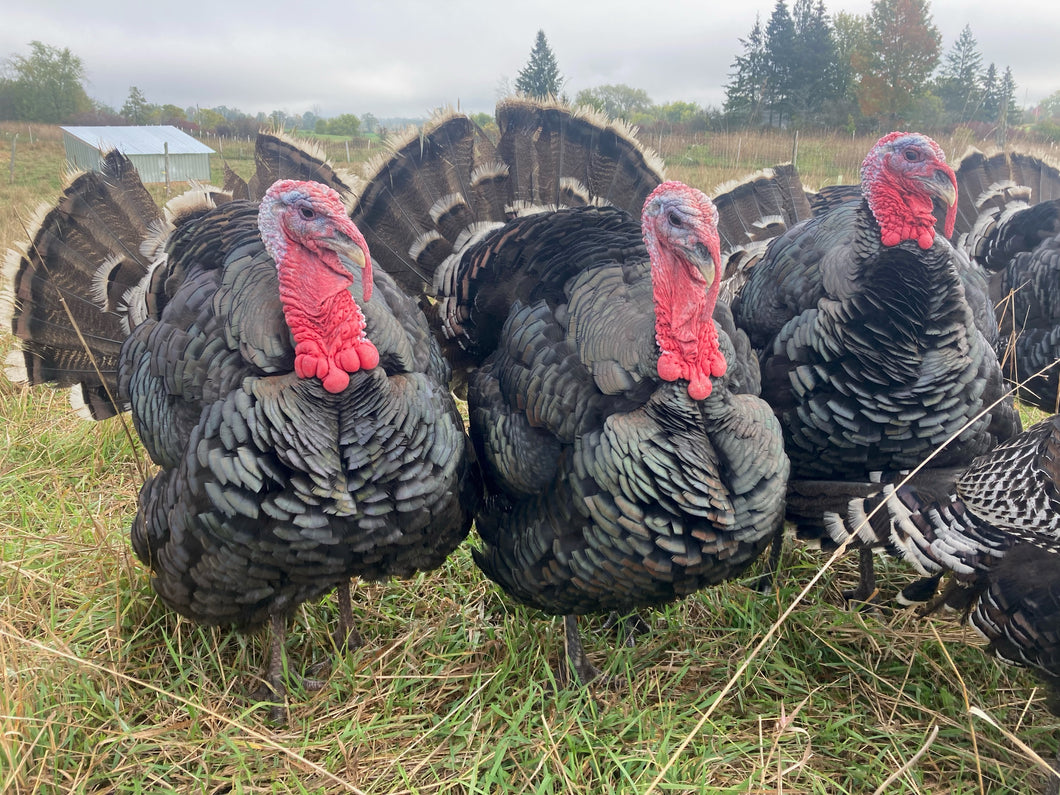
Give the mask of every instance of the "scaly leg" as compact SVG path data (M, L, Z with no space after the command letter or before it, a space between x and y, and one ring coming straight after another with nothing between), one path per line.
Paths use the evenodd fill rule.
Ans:
M1043 791L1043 795L1060 795L1060 779L1057 772L1049 774ZM1054 759L1053 766L1056 771L1060 771L1060 751L1058 751Z
M340 651L351 651L360 647L363 641L358 631L354 625L354 620L352 606L352 597L350 581L346 580L337 587L336 592L339 610L339 625L335 635L335 643Z
M854 590L844 592L844 596L848 601L861 602L871 602L877 593L876 579L874 565L874 553L869 547L861 547L859 551L859 584Z
M578 619L576 615L564 615L564 634L567 668L567 680L583 686L588 684L600 675L601 671L590 662L583 648L578 627Z
M271 703L270 716L273 722L279 725L286 725L288 718L286 703L287 690L284 678L284 651L286 631L286 616L274 612L270 617L270 657L264 685L254 695L262 700L268 699Z

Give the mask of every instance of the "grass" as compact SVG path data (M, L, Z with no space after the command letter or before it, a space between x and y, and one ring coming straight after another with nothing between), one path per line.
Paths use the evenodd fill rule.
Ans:
M63 394L47 389L26 390L0 378L0 702L0 791L18 793L114 792L263 793L279 792L462 793L807 793L865 795L889 780L884 793L1012 793L1037 791L1043 776L1017 741L1052 757L1058 725L1028 672L999 665L983 654L975 637L958 623L885 608L872 613L846 610L839 592L856 581L856 562L843 558L821 573L826 557L796 545L787 547L780 586L768 597L746 587L751 575L646 615L653 629L632 648L613 649L614 639L593 620L584 635L593 660L632 683L626 691L559 688L553 673L562 653L561 622L512 604L476 571L466 544L437 572L410 581L357 587L354 605L366 645L335 662L322 691L292 693L290 725L277 730L260 706L246 700L266 662L265 636L198 627L166 610L152 594L148 573L132 555L126 537L147 457L116 420L93 424L73 418ZM23 237L22 220L36 204L56 198L62 177L61 144L53 127L36 130L32 144L24 127L17 142L16 181L0 180L0 249ZM779 159L768 146L791 149L790 138L661 142L673 176L708 187ZM288 638L289 664L299 672L330 658L336 607L330 597L298 611ZM811 179L849 173L858 156L836 142L801 141L799 165L836 153ZM893 592L914 575L893 561L882 568L883 587ZM225 155L240 174L249 175L253 160L231 142ZM5 329L0 345L6 353L14 343Z

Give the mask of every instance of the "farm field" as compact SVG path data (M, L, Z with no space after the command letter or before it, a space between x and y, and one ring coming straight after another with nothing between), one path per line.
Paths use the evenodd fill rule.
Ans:
M907 609L848 610L840 593L858 580L856 555L838 559L788 542L777 589L765 595L748 587L759 571L644 616L652 628L630 648L615 648L615 638L594 619L583 634L593 661L630 683L626 690L561 688L554 672L563 653L561 621L515 605L477 571L468 552L475 534L437 572L411 580L356 586L353 600L364 647L335 660L322 691L291 690L291 723L280 730L268 722L268 710L247 700L268 657L265 635L198 627L165 609L152 593L148 573L131 552L127 536L140 485L152 464L122 418L92 424L74 417L63 392L19 387L0 374L0 791L16 793L342 793L819 793L823 795L1021 793L1039 792L1045 777L1034 755L1054 756L1060 730L1032 676L984 656L977 637L952 617L922 619ZM59 196L65 169L58 128L4 124L0 126L0 251L27 237L36 207ZM706 190L793 156L792 134L735 134L644 139L665 157L668 175ZM873 138L799 136L796 162L808 187L853 181ZM300 672L330 659L337 609L331 597L301 607L288 633L288 660ZM253 172L253 143L205 139L244 178ZM878 565L885 598L917 576L909 567L891 560ZM330 160L354 170L379 149L327 143ZM939 140L952 160L974 141L961 132ZM0 354L12 350L13 337L2 329ZM221 158L215 156L213 179L221 184Z

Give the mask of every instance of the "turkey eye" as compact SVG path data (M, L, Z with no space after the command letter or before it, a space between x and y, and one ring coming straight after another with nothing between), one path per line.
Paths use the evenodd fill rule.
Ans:
M316 216L312 208L306 207L300 207L300 213L303 218L307 220L311 220Z
M906 150L904 154L906 160L913 162L920 160L920 153L915 150Z
M674 212L670 212L668 216L668 220L672 226L680 228L683 224L683 220L678 214Z

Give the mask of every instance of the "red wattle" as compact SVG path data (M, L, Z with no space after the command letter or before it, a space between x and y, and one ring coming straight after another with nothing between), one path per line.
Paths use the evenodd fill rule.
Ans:
M353 279L306 256L299 262L290 254L279 270L281 298L287 322L295 341L295 373L301 378L318 377L327 391L334 393L341 392L348 386L350 373L373 368L379 364L378 350L364 335L365 319L348 289Z

